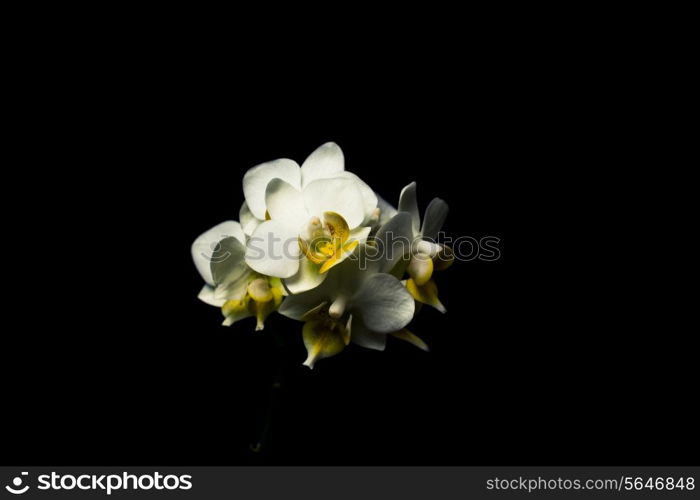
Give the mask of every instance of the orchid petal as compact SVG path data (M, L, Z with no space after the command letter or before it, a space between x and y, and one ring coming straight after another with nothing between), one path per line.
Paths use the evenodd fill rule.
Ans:
M300 259L298 272L294 275L284 280L284 284L291 294L298 294L315 288L321 284L326 279L327 275L326 273L321 274L319 271L319 265L312 262L304 256Z
M243 231L247 235L252 234L255 229L259 224L263 222L262 220L256 218L252 213L248 207L247 203L244 201L240 209L239 214L239 218Z
M251 212L257 219L264 220L266 211L265 198L266 188L271 179L278 178L287 182L297 189L301 189L301 172L299 166L295 161L288 159L279 159L258 165L248 170L244 176L243 181L243 190L247 205Z
M268 214L272 220L279 221L293 229L301 227L310 217L305 207L303 195L301 191L293 187L292 185L281 179L274 179L269 182L266 189L265 200Z
M346 221L350 229L358 227L364 219L364 206L361 194L355 182L349 179L335 178L333 179L322 179L314 181L304 187L303 193L307 210L311 215L320 216L325 212L334 212L342 216Z
M340 174L339 177L347 178L355 182L362 196L364 207L364 213L365 219L372 215L378 204L378 198L374 192L362 179L352 172L345 171Z
M411 216L405 212L399 212L391 219L379 229L374 239L374 249L367 251L369 261L372 268L379 272L389 272L401 260L408 257L410 253L412 241Z
M353 323L351 333L351 341L356 344L366 348L382 351L386 348L386 334L382 334L371 331L361 321L355 320Z
M253 272L247 265L245 272L236 279L226 281L216 286L214 290L214 299L219 300L223 299L226 300L241 300L245 297L248 283L253 277Z
M299 268L299 257L298 232L279 221L269 220L259 225L249 239L245 255L245 262L254 270L264 275L282 278L288 278L296 274Z
M371 231L371 227L361 226L351 231L348 238L348 241L358 240L361 243L365 243Z
M390 220L393 216L397 214L397 209L394 207L380 196L375 193L377 197L377 206L380 210L379 223L380 226L384 224Z
M217 307L222 307L226 300L225 298L216 298L214 294L214 289L211 285L205 284L199 293L198 296L199 299L209 305Z
M335 142L327 142L319 147L308 156L301 166L302 186L305 186L316 180L336 177L344 171L344 156L340 147Z
M433 241L437 239L438 234L444 223L449 210L448 206L441 198L434 198L427 207L425 213L421 233L423 238Z
M206 283L213 286L215 284L211 273L210 260L220 241L227 237L234 237L245 245L245 236L239 223L235 221L225 221L215 226L199 236L192 245L191 250L192 257L196 268Z
M330 302L336 298L333 293L337 288L337 272L325 274L326 278L320 285L303 293L288 296L282 303L279 309L280 314L289 318L297 320L303 320L305 314L316 307L320 304L326 302Z
M226 285L240 279L248 270L244 257L245 255L245 246L236 237L228 237L221 240L218 245L212 253L210 263L210 269L214 285Z
M400 212L408 212L411 216L412 222L413 236L418 235L420 227L420 218L417 201L416 188L416 182L413 182L403 188L400 195L398 210Z
M411 295L396 278L388 274L381 273L369 276L362 284L352 300L353 310L359 313L367 327L378 333L388 333L399 330L412 320L415 308L415 303Z

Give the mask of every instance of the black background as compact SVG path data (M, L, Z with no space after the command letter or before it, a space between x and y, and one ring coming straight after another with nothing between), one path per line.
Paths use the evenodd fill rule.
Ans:
M94 65L72 99L48 102L46 123L56 132L40 149L57 166L42 175L27 174L32 199L42 198L42 214L32 219L29 283L19 321L3 338L1 374L9 389L3 408L7 431L2 445L4 462L35 464L279 464L300 465L615 464L676 463L697 439L690 432L698 417L691 392L691 355L682 332L652 318L654 312L629 289L640 279L624 223L614 215L628 193L615 185L615 165L601 149L601 118L585 112L592 99L583 78L564 64L566 52L548 54L512 40L486 39L475 45L456 34L441 46L409 45L402 56L391 42L370 60L362 56L286 53L279 59L259 58L254 68L204 41L192 48L158 45L118 67ZM190 259L190 244L202 232L221 221L238 218L243 172L260 162L285 156L300 161L329 139L343 147L347 167L395 205L402 186L417 180L421 210L437 195L451 206L445 230L449 236L500 237L501 260L458 263L436 276L447 315L425 308L410 327L432 347L429 354L391 338L384 353L352 347L310 370L303 366L302 324L274 315L263 332L253 332L252 319L224 329L219 311L196 300L202 283ZM258 438L271 380L281 359L287 372L265 455L251 454L249 444ZM280 354L269 332L275 330L289 339Z

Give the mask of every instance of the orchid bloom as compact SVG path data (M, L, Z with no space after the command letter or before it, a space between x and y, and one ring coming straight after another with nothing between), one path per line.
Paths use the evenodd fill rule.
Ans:
M453 261L451 250L446 246L438 244L436 240L448 213L448 206L441 198L434 198L427 207L424 216L422 225L417 203L416 190L416 183L412 182L403 189L400 195L398 211L410 213L413 242L411 258L406 269L410 277L405 283L408 290L417 301L433 306L441 312L446 312L445 308L438 298L436 285L432 278L433 271L445 269L451 265Z
M257 165L246 172L243 179L244 202L239 212L240 222L225 221L199 236L191 247L193 261L205 283L198 296L205 303L221 308L225 327L247 317L256 317L256 330L262 330L267 317L276 310L287 317L304 322L302 337L307 350L306 366L313 368L318 360L338 354L351 342L370 349L384 350L389 334L427 351L427 344L405 328L424 302L445 313L445 309L437 296L437 287L432 278L433 271L447 268L453 260L450 248L435 242L448 211L447 204L438 197L431 201L421 221L416 198L416 183L411 183L402 190L397 210L355 175L345 170L343 151L331 141L316 149L300 166L291 159L280 159ZM406 272L408 279L401 281Z
M341 149L334 143L326 143L314 151L300 167L293 160L281 159L261 164L250 169L244 176L243 188L246 201L240 212L245 232L249 234L245 255L247 266L261 274L284 279L284 284L291 293L298 293L314 288L324 281L329 270L349 256L360 242L365 241L371 229L370 224L378 219L377 198L373 191L355 175L344 170L344 157Z
M391 334L427 350L427 346L417 337L404 328L412 320L415 309L415 300L397 278L387 272L403 255L382 252L377 260L365 261L362 257L347 260L328 273L328 277L321 285L307 292L287 297L279 310L280 314L304 322L303 339L309 355L303 364L312 368L317 360L332 356L342 351L351 341L366 348L381 350L385 348L387 335ZM379 230L377 237L381 239L387 233L409 234L410 216L406 214L398 214Z
M196 267L205 283L198 296L203 302L221 308L225 318L222 325L229 326L241 319L253 316L257 319L256 330L263 330L266 317L280 306L284 293L284 289L279 279L261 275L248 267L244 259L246 238L240 224L235 221L225 221L202 234L196 239L191 248L192 257Z

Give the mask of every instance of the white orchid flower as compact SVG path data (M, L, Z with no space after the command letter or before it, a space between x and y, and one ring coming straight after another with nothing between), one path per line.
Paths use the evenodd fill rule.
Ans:
M445 269L451 265L453 261L452 253L448 246L437 244L438 234L448 214L448 206L441 198L434 198L427 207L424 216L422 225L417 203L416 190L416 183L412 182L403 189L400 195L398 211L410 213L411 219L411 226L413 241L411 258L406 269L410 277L405 283L408 290L417 301L433 306L441 312L446 312L445 306L438 300L436 283L431 279L434 270Z
M241 210L241 217L246 231L250 234L244 259L249 267L261 274L285 279L285 286L293 293L299 293L318 286L326 278L328 270L349 256L359 243L366 240L371 228L361 224L377 216L377 197L371 189L355 175L344 170L344 159L342 151L335 143L326 143L314 151L300 167L293 160L281 159L265 163L252 168L244 175L243 186L246 202Z
M435 241L448 212L447 203L437 198L428 205L422 225L417 203L415 181L402 190L397 209L393 207L355 175L345 170L343 151L331 141L316 149L300 166L292 160L280 159L257 165L246 172L243 181L244 201L239 212L240 222L225 221L199 236L192 245L192 260L206 283L198 295L201 300L222 310L225 326L251 316L256 318L256 330L263 330L266 317L276 310L288 317L304 322L302 333L308 356L304 363L312 369L317 360L339 354L351 341L367 348L384 350L389 334L427 351L427 344L405 328L424 302L446 312L437 295L437 288L432 278L433 271L448 267L452 262L451 249ZM406 272L410 278L400 282Z
M332 270L324 282L312 290L286 298L279 310L280 314L304 322L303 337L308 356L304 364L312 368L317 360L338 354L350 341L367 348L381 350L385 348L387 334L391 334L427 350L427 346L417 337L404 328L412 320L415 309L415 300L397 278L387 272L402 256L401 252L393 253L382 252L376 260L365 260L360 256L346 261ZM398 234L410 235L410 215L398 214L380 229L376 238L393 237Z
M223 324L228 327L238 320L253 316L257 319L256 330L263 330L266 317L280 306L282 301L284 289L279 279L262 276L248 267L244 260L246 238L241 225L235 221L225 221L202 234L196 239L191 248L192 257L196 267L205 282L204 286L198 296L203 302L213 306L220 307L225 318Z

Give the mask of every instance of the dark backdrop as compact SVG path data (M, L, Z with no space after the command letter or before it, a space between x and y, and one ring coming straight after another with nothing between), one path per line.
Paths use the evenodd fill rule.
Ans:
M625 227L609 227L610 209L626 192L610 187L615 165L597 151L596 122L585 116L586 92L565 87L558 57L539 61L513 43L504 48L495 43L469 52L428 53L330 72L297 62L296 72L270 67L251 72L202 52L138 59L124 73L99 72L97 86L80 91L81 106L64 109L46 158L60 158L59 166L29 180L33 196L47 202L31 242L49 258L29 258L31 289L22 295L26 314L3 340L2 377L13 390L3 411L9 430L2 445L4 463L197 464L591 464L672 463L691 442L690 355L675 330L655 328L649 314L631 303L623 268L626 254L608 238ZM345 151L346 165L395 205L402 186L417 180L421 209L436 195L446 200L451 209L445 229L450 236L500 237L501 260L462 262L436 276L447 315L425 307L411 328L431 346L430 354L391 338L384 353L354 347L307 370L299 323L273 315L263 332L253 332L252 319L224 329L219 311L196 300L201 283L190 259L190 242L219 221L238 218L243 172L261 162L285 156L301 162L318 144L335 140ZM249 444L258 439L271 381L280 361L285 363L286 373L265 456L250 453ZM281 353L274 346L272 330L289 339ZM606 261L600 259L601 246L613 253Z

